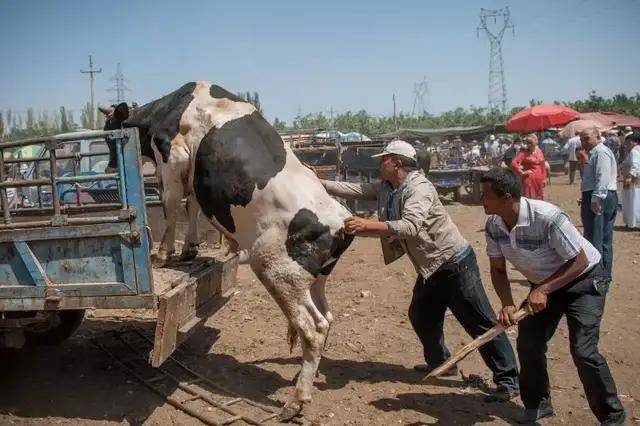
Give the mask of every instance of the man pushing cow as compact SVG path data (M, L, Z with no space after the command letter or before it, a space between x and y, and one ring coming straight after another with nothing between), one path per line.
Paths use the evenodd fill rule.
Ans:
M379 159L381 183L356 183L321 181L330 194L344 198L378 200L378 220L350 217L345 223L345 229L348 234L373 235L381 237L384 260L387 265L406 253L413 264L418 274L409 309L410 321L423 346L423 352L426 365L416 365L415 370L427 373L447 360L450 354L444 342L443 328L446 308L450 310L466 331L473 337L481 335L496 324L496 318L483 287L474 251L458 230L440 201L435 187L417 167L416 149L407 142L398 140L390 142L381 153L374 156ZM506 336L503 332L480 350L483 360L493 372L493 379L498 388L487 399L497 401L508 401L519 394L518 378L515 355ZM458 370L454 367L448 375L456 375Z

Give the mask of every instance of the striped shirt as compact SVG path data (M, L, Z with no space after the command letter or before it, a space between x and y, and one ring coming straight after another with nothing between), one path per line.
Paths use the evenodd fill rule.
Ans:
M556 206L545 201L528 199L521 196L518 220L515 226L509 231L502 218L496 215L490 216L486 222L485 231L487 246L487 256L492 257L502 257L507 260L530 281L536 284L541 283L555 273L568 261L576 257L581 250L585 251L589 264L583 273L587 271L600 262L601 256L594 246L583 237L572 224L567 214Z

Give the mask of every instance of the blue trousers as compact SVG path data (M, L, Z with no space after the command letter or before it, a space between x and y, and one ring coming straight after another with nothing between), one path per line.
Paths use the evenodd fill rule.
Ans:
M584 237L601 253L603 266L610 280L612 279L613 251L613 231L617 212L618 198L616 191L608 191L607 196L602 203L602 212L598 215L594 214L591 209L591 201L592 191L582 192L581 217L584 229Z

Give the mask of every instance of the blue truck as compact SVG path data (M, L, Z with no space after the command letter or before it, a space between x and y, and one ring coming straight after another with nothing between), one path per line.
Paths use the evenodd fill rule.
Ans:
M157 315L154 348L149 359L157 367L216 309L228 299L235 281L237 256L211 251L178 269L156 270L151 265L152 245L148 212L159 205L158 188L145 185L137 128L112 131L92 131L0 143L0 336L0 346L20 347L26 344L57 344L70 336L80 325L87 309L152 309ZM88 172L81 165L106 156L106 152L98 150L68 150L64 148L85 141L99 141L104 147L108 138L115 143L119 168L116 173ZM28 146L37 146L40 154L32 157L10 158L6 153ZM18 170L30 170L25 175Z

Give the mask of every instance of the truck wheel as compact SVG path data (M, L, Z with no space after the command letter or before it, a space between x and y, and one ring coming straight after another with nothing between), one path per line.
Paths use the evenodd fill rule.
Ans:
M26 344L30 346L51 346L59 344L71 336L81 324L85 314L85 310L62 310L57 312L53 317L52 321L42 328L35 328L25 331Z
M463 187L461 186L456 188L455 188L453 192L453 200L459 203L462 198L462 193Z

